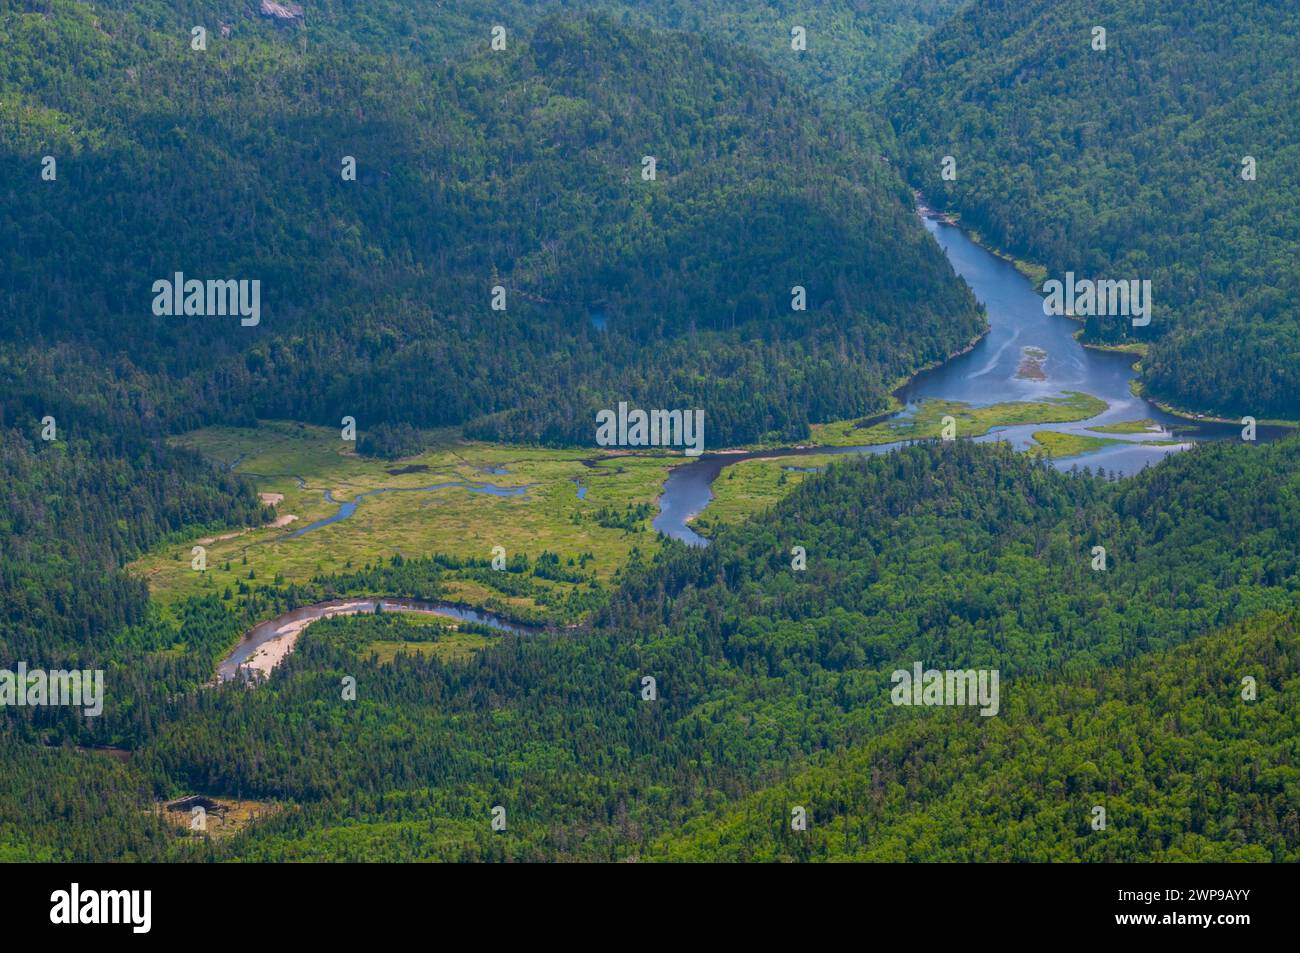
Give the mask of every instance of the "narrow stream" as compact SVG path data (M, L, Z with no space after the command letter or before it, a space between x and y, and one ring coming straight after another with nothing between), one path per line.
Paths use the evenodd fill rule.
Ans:
M375 612L377 602L383 611L436 615L455 620L479 623L504 632L526 633L538 630L506 622L490 613L443 602L398 598L357 597L331 600L297 608L251 628L232 651L218 664L217 681L233 680L241 674L241 669L265 649L263 665L267 665L271 658L281 659L291 651L297 639L308 626L327 617Z
M351 501L335 501L331 490L324 491L324 501L339 505L338 511L330 516L310 523L288 534L286 538L298 538L308 533L351 517L356 511L362 500L371 496L387 493L418 492L428 492L455 487L463 488L471 492L507 497L514 496L526 496L529 486L509 487L502 487L484 483L472 483L464 481L452 481L421 487L399 488L377 488L357 494ZM485 468L486 472L506 472L499 468Z

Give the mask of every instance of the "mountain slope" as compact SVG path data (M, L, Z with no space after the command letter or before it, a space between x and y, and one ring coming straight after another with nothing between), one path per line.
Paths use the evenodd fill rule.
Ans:
M1045 700L1105 685L1134 710L1123 716L1154 738L1151 758L1114 770L1114 751L1090 756L1117 784L1110 810L1117 828L1167 785L1163 768L1177 739L1145 731L1136 676L1144 658L1271 612L1294 613L1300 601L1295 462L1300 441L1261 446L1207 446L1176 456L1125 482L1061 473L1002 447L964 443L920 447L840 465L805 481L769 514L721 533L706 551L670 546L651 563L634 561L626 582L596 626L501 639L462 663L419 652L386 664L370 657L372 642L405 642L412 624L385 614L317 623L265 686L187 692L175 673L163 685L124 672L111 677L119 703L82 737L71 720L60 729L83 744L133 738L135 778L159 797L190 790L298 805L221 848L227 856L249 859L609 859L676 853L660 841L685 828L683 850L733 850L732 842L712 844L691 819L724 816L746 850L745 800L869 745L941 745L946 731L977 754L984 738L1004 740L1012 774L1074 771L1074 755L1043 768L1041 735L1020 687L1044 679ZM1243 824L1251 842L1278 858L1296 850L1283 794L1292 781L1243 767L1237 741L1277 748L1288 732L1206 717L1209 759L1186 769L1216 778L1222 792L1201 812L1215 851L1229 850ZM955 717L891 706L891 671L921 661L926 667L995 668L1001 672L1003 711L974 728ZM964 839L961 826L934 833L923 807L941 803L956 780L916 767L930 787L916 806L895 791L891 805L917 813L907 824L936 838L935 857L1007 850L1002 836ZM1258 652L1262 710L1287 714L1266 692L1290 690L1289 662ZM1064 817L1049 783L1024 841L1043 851ZM1196 695L1174 693L1143 718L1191 722L1201 717ZM1235 656L1214 642L1194 686L1211 677L1218 653L1220 688L1239 679ZM1171 844L1119 835L1124 858L1153 857ZM483 813L491 803L510 806L510 837L494 837ZM344 674L357 678L358 704L340 704L337 685ZM876 826L875 802L851 801L858 824ZM28 834L32 849L62 841L37 827ZM808 570L791 571L790 548L806 546ZM644 675L655 677L658 697L652 704L638 694ZM1107 546L1108 569L1093 571L1091 547ZM1249 805L1250 818L1235 826L1226 812ZM1143 794L1141 804L1119 799L1120 787ZM819 800L813 826L827 820Z
M69 652L101 645L146 614L143 587L114 575L116 567L183 526L240 526L261 521L250 487L162 445L166 435L198 425L290 417L331 425L355 416L361 447L383 442L381 425L462 425L483 436L592 444L595 410L620 402L706 410L706 446L773 435L800 439L811 420L866 414L882 406L896 378L961 346L982 324L973 299L914 220L901 181L880 161L873 128L810 99L749 52L685 35L663 36L596 17L546 19L534 33L513 30L508 51L464 56L390 44L412 21L393 4L314 6L324 35L303 46L298 26L278 27L240 5L0 1L0 411L9 509L0 523L0 644L12 652ZM261 323L247 328L234 316L155 317L153 282L180 272L190 278L260 280ZM187 23L209 23L208 50L191 50ZM790 312L790 287L808 288L809 311ZM54 416L62 444L39 439L44 417ZM658 181L640 179L645 154L659 159ZM507 288L508 311L490 310L491 288ZM357 158L357 181L341 179L343 156ZM53 181L42 180L43 156L55 159Z
M1300 710L1292 703L1300 680L1300 614L1268 615L1130 665L1071 678L1035 679L1001 684L1002 711L989 719L968 710L933 708L766 791L691 823L650 852L649 857L681 861L1055 862L1300 861ZM806 808L808 830L793 832L789 822L792 805ZM1243 677L1255 679L1255 700L1243 699ZM1105 829L1093 827L1098 806L1105 810Z
M962 6L962 0L824 0L812 5L786 0L456 0L370 0L362 5L346 0L313 0L300 4L302 16L286 22L259 14L258 0L101 0L97 7L119 10L152 27L228 26L233 30L268 33L280 28L297 41L418 58L437 63L462 58L487 45L493 26L505 27L507 39L525 37L541 19L558 12L605 12L622 24L687 31L750 48L809 87L852 106L893 81L903 61L927 33ZM807 50L791 49L791 29L802 25L807 31Z
M806 435L808 421L865 414L882 407L896 379L960 347L981 328L974 301L916 222L868 127L805 96L750 54L680 34L657 35L599 18L547 19L528 41L430 73L421 63L326 47L303 54L288 36L212 37L207 52L189 50L183 34L138 33L133 21L111 22L76 4L56 3L54 17L10 13L3 19L10 58L3 121L5 334L13 347L69 340L96 354L121 355L158 382L162 415L173 427L274 415L334 424L349 414L364 428L385 421L425 426L476 423L479 436L591 443L595 410L617 403L704 408L711 445ZM262 321L250 329L231 319L154 317L152 282L174 274L262 281ZM61 160L59 180L26 187L47 152ZM791 288L807 288L808 311L791 311ZM341 180L344 155L358 159L358 181ZM507 289L507 311L490 310L492 287ZM655 182L640 176L647 154L659 163Z
M1111 0L1101 4L1079 0L978 0L922 44L887 99L911 181L994 244L1047 267L1049 276L1150 280L1154 309L1149 328L1135 328L1121 317L1090 319L1085 332L1091 342L1148 342L1141 375L1156 396L1193 409L1229 416L1300 418L1300 272L1294 264L1300 249L1300 145L1295 140L1300 94L1300 11L1288 0L1255 0L1227 5L1207 0ZM1105 51L1092 49L1094 25L1107 28ZM956 180L941 178L943 156L956 159ZM1256 159L1256 180L1242 180L1244 157Z
M804 482L769 515L724 532L704 551L672 546L651 564L636 567L592 631L509 639L460 666L413 658L395 667L368 665L364 645L393 621L358 620L315 632L264 690L213 699L214 709L181 706L145 748L147 760L171 786L294 798L309 805L305 816L270 825L237 847L254 858L350 856L364 844L386 857L628 857L689 821L780 782L799 769L897 728L910 714L889 704L890 672L919 660L927 667L998 668L1011 702L1019 682L1046 676L1083 680L1110 667L1121 673L1144 657L1269 611L1290 612L1300 604L1300 553L1294 515L1297 440L1264 447L1218 446L1190 451L1123 483L1063 474L995 445L928 446L844 464ZM481 803L511 804L513 839L495 842L471 821ZM344 671L370 688L357 718L331 700ZM370 841L388 824L412 838L382 849ZM789 551L795 543L807 548L808 570L791 572ZM374 740L399 727L411 744L389 749ZM644 702L637 691L645 674L656 677L658 700ZM1091 546L1108 549L1107 571L1091 570ZM413 803L400 793L412 785L430 789ZM1259 808L1282 823L1281 801ZM454 833L444 826L457 817L470 822ZM1251 781L1228 785L1248 799ZM1159 767L1141 767L1157 785Z

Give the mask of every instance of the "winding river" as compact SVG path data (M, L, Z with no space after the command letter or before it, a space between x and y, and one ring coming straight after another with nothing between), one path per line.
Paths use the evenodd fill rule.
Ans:
M960 401L978 407L1012 401L1033 401L1077 391L1099 397L1109 405L1102 413L1080 422L997 427L975 441L1003 440L1022 450L1033 445L1032 433L1046 430L1089 435L1088 427L1149 418L1161 426L1161 432L1103 435L1122 442L1055 462L1062 469L1085 466L1127 476L1198 440L1239 438L1240 426L1233 424L1192 423L1165 413L1130 391L1129 382L1135 377L1130 356L1084 348L1073 337L1080 324L1066 317L1044 314L1042 299L1031 283L1008 262L981 248L957 227L927 215L923 223L944 250L955 271L966 281L988 314L989 332L969 351L932 370L919 375L897 393L906 406L892 420L915 413L919 402L929 399ZM747 459L809 455L885 453L902 445L894 443L870 446L797 448L735 454L707 454L672 471L665 484L653 526L666 535L698 547L708 543L690 528L689 521L703 512L712 498L711 485L723 468ZM1027 353L1038 354L1041 373L1029 378L1018 372ZM1172 445L1142 444L1150 440L1181 441ZM1274 435L1259 427L1260 441Z
M218 681L232 680L253 670L266 674L293 649L299 636L311 623L333 616L375 612L377 602L384 612L398 612L440 616L455 620L479 623L504 632L526 633L534 629L505 622L490 613L470 609L449 603L401 598L356 597L331 600L297 608L253 627L244 635L238 644L219 664L216 677Z
M1088 435L1089 427L1148 418L1161 426L1161 432L1105 435L1120 442L1055 463L1059 467L1088 466L1127 476L1198 440L1238 438L1240 429L1236 424L1192 423L1165 413L1131 392L1132 357L1083 348L1073 336L1079 325L1067 317L1044 315L1042 300L1030 282L1009 263L980 247L956 227L928 215L922 220L987 312L989 331L971 350L915 378L897 393L904 406L893 419L913 414L922 400L945 399L981 406L1013 401L1034 401L1078 390L1107 402L1107 410L1083 422L997 427L975 440L1003 440L1022 450L1033 445L1032 433L1045 430ZM708 541L690 528L690 520L705 510L712 498L711 485L723 468L747 459L813 455L885 453L902 443L867 446L791 448L731 454L708 454L673 469L664 484L653 528L691 545L704 546ZM291 650L299 634L312 622L333 615L375 611L375 598L334 600L300 608L253 627L219 666L217 680L233 679L245 666L267 670ZM459 486L471 491L504 495L525 495L528 487L502 488L489 484L458 481L405 490L375 489L339 504L339 512L290 533L295 538L352 516L363 497L384 492L424 492ZM430 613L481 623L506 631L530 631L487 614L448 604L383 597L384 611ZM1027 354L1032 354L1039 370L1031 376L1020 372ZM1260 441L1276 435L1267 428L1259 427ZM1160 445L1141 442L1155 439L1182 442ZM586 485L577 480L579 499L586 496Z

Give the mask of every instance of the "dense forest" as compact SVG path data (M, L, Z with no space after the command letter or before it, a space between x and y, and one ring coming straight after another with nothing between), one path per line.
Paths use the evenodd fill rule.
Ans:
M275 802L284 810L194 855L259 859L482 859L868 856L893 859L1024 858L1127 859L1186 856L1281 860L1295 857L1300 833L1286 807L1297 786L1292 711L1280 694L1294 679L1300 563L1296 465L1300 440L1264 446L1205 445L1123 482L1084 472L1064 473L998 445L934 444L840 464L804 483L755 524L723 529L707 550L673 545L630 575L591 628L501 637L464 663L409 652L380 664L370 643L419 641L406 620L374 615L320 622L265 685L149 694L150 725L112 785L158 797L189 790ZM891 671L917 661L933 666L1000 670L1004 716L898 709L889 703ZM1015 790L968 842L950 822L969 791L990 798L995 790ZM806 801L817 835L799 843L766 835L784 823L795 793ZM52 852L67 842L39 827L11 835L9 851ZM1088 840L1092 797L1105 797L1115 834L1110 841ZM1234 709L1234 687L1246 673L1259 681L1258 708ZM1073 718L1079 722L1068 748L1042 777L1044 753ZM92 824L107 808L71 797L73 824ZM158 848L151 826L138 822L129 850L142 855ZM32 749L9 789L23 791L22 775L57 763ZM788 551L797 543L808 550L808 570L792 572ZM507 806L509 833L491 832L489 810ZM1018 826L994 832L998 812L1014 813ZM1095 545L1107 548L1107 569L1091 568ZM343 677L356 678L356 701L341 698ZM657 680L653 702L641 694L646 674ZM951 762L926 753L935 746L953 751Z
M67 706L5 707L0 734L0 861L1080 860L1300 861L1300 753L1294 702L1300 641L1300 440L1204 443L1129 478L1058 467L998 443L935 442L830 465L748 522L711 527L710 546L637 548L607 587L579 554L514 554L500 573L485 558L432 551L364 560L293 583L250 569L226 590L163 604L122 567L145 551L272 519L251 482L169 439L190 428L271 418L358 426L357 453L393 459L415 452L432 426L500 442L591 445L595 410L618 403L705 409L707 446L808 438L809 424L881 412L901 378L960 349L985 328L974 297L915 218L910 182L1003 249L1056 270L1153 279L1156 305L1142 371L1157 396L1230 415L1297 416L1295 150L1284 118L1294 110L1296 11L1278 1L1112 0L1100 14L1078 0L836 2L631 0L305 2L306 15L271 19L243 0L0 0L0 665L103 668L110 705L95 719ZM214 683L215 664L254 622L324 599L372 594L443 599L453 577L524 632L420 621L383 611L316 622L263 684ZM912 667L997 670L1001 713L893 706L891 673ZM175 274L261 281L261 321L153 314L151 284ZM197 836L157 807L192 792L258 808L238 834ZM599 526L639 532L650 505L592 507ZM1089 341L1126 343L1133 330L1091 320ZM808 51L790 49L791 25L808 25ZM1108 26L1106 51L1090 48L1094 19ZM207 24L206 50L190 48L193 24ZM941 156L957 158L957 180L939 178ZM1245 154L1259 159L1257 180L1239 176ZM794 806L807 809L808 830L790 829Z
M0 644L6 658L89 658L125 628L149 624L145 588L116 569L174 533L255 524L266 518L248 484L165 445L167 435L205 423L250 423L262 415L330 423L357 418L361 453L398 455L419 445L414 427L463 423L477 436L592 444L595 410L620 401L706 409L708 444L806 435L808 422L878 410L897 378L958 348L982 327L973 299L914 220L901 181L881 161L873 124L812 99L759 57L725 42L651 32L596 16L546 19L492 53L478 13L449 21L438 6L319 4L308 47L292 29L215 4L3 2L0 8L0 456L5 505L0 516ZM263 321L250 328L231 317L155 317L151 283L179 271L191 277L261 280ZM190 49L189 23L210 23L207 50ZM546 4L515 4L521 23L533 24ZM808 311L790 311L790 288L807 287ZM657 181L642 181L642 156L655 154ZM491 311L491 288L505 287L507 311ZM342 156L357 158L357 180L341 179ZM418 20L410 51L393 45Z
M861 105L863 94L881 90L895 79L901 64L925 35L962 6L963 0L821 0L812 6L791 0L458 0L454 4L431 0L370 0L362 5L344 0L316 0L302 5L304 15L286 23L256 16L256 4L211 0L101 0L97 7L122 10L153 29L190 28L193 24L227 27L232 31L269 33L286 28L294 40L417 59L438 65L487 46L492 26L505 26L508 36L524 36L543 18L559 12L605 12L624 24L694 32L750 48L805 85L849 105ZM805 27L807 44L800 56L790 56L793 27ZM28 9L48 10L50 3L29 2Z
M680 861L767 860L1121 862L1130 860L1224 862L1300 860L1300 777L1297 747L1300 725L1291 693L1300 670L1300 612L1265 616L1120 668L1015 683L1010 709L989 720L953 709L911 720L714 815L689 822L684 831L655 846L652 856ZM809 820L807 831L793 832L788 822L792 806L803 807ZM1254 679L1255 698L1243 699L1245 678ZM1105 809L1105 828L1095 826L1098 807Z
M686 34L655 34L599 16L550 18L497 53L485 50L437 68L325 42L302 50L287 33L213 33L207 51L191 50L187 31L162 32L131 18L69 2L51 4L47 16L10 11L0 19L7 51L0 143L4 192L1 256L7 347L72 342L89 353L119 355L148 378L161 416L172 428L282 416L328 424L466 425L475 437L592 444L595 411L626 399L635 406L703 408L711 446L808 435L808 423L877 412L900 377L965 345L982 327L973 299L923 232L869 122L813 99L748 51ZM261 321L253 328L229 317L154 317L152 282L175 275L261 281ZM56 181L39 181L43 155L58 159ZM792 310L794 287L806 288L806 310ZM343 179L344 156L356 160L356 181Z
M167 445L153 413L156 402L126 362L98 367L82 361L75 350L59 348L45 355L0 353L0 657L6 665L16 658L50 666L102 660L124 627L142 624L147 618L147 589L142 581L121 575L119 567L145 550L184 531L263 522L266 513L248 482L217 470L194 453Z
M1125 318L1089 319L1086 339L1107 344L1133 340L1151 344L1141 370L1154 395L1189 409L1226 415L1300 419L1300 320L1295 303L1300 289L1300 146L1295 139L1300 98L1300 9L1290 0L1119 0L1101 5L1085 0L977 0L923 43L886 98L908 174L936 203L961 212L962 221L1005 250L1046 267L1050 276L1151 280L1154 305L1150 326L1135 329ZM943 157L955 159L955 179L942 177ZM1105 28L1105 50L1094 49L1096 26Z

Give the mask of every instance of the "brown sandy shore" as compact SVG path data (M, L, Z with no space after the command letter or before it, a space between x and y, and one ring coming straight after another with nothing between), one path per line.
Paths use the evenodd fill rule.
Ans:
M256 673L256 677L265 677L293 651L300 636L313 623L325 618L375 612L377 602L382 604L384 612L399 612L441 616L454 622L464 621L457 613L457 607L407 598L366 596L337 599L298 608L261 623L249 630L235 647L219 664L216 675L218 682ZM497 620L496 624L512 631L530 631L529 627ZM496 619L493 615L483 610L472 610L488 619Z

